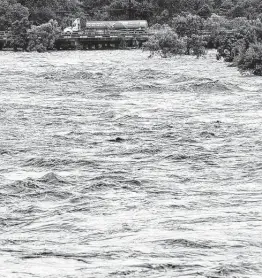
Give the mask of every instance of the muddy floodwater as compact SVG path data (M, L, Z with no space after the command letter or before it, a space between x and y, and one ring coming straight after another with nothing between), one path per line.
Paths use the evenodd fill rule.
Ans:
M148 53L140 51L82 51L54 52L45 54L0 52L0 278L78 278L123 277L136 278L153 277L218 278L222 277L239 278L262 278L262 77L242 76L235 68L215 59L215 52L210 52L205 58L181 57L166 59L155 57L148 59Z

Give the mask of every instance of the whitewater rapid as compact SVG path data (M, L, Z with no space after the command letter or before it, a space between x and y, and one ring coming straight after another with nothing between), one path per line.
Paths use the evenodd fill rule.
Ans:
M148 58L148 53L140 51L117 51L74 51L43 53L22 53L0 52L0 273L1 277L27 278L136 277L205 277L260 278L262 274L261 247L262 217L262 140L262 78L242 75L235 68L215 59L215 52L210 52L205 58L179 57L164 59L158 57Z

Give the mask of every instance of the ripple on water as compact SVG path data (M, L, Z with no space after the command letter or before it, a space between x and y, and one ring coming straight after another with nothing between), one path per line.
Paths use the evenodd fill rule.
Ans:
M261 261L261 226L262 197L260 188L262 151L261 144L261 100L262 81L257 77L243 77L236 69L216 60L214 52L210 52L206 58L181 57L170 59L152 58L147 60L148 53L137 51L70 51L40 54L0 52L0 92L0 213L0 277L133 277L242 277L260 277L262 272Z

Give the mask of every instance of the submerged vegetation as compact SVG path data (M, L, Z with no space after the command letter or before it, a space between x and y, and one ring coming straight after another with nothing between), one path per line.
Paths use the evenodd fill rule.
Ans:
M262 46L262 5L261 0L110 0L102 0L98 1L88 0L44 0L39 1L31 0L0 0L0 31L11 31L13 35L11 45L14 50L37 51L41 52L54 48L56 39L63 28L70 25L75 18L80 18L82 23L86 20L110 20L133 19L143 19L148 20L151 27L149 41L143 46L153 53L159 53L164 57L171 55L194 55L198 57L205 54L205 48L214 48L218 50L217 59L223 57L225 61L230 62L242 71L249 70L255 74L262 75Z
M231 62L233 66L237 66L240 71L249 71L256 75L262 75L262 23L260 19L253 20L249 20L245 18L239 18L229 19L221 16L215 15L205 19L197 15L188 14L182 16L180 15L173 18L171 25L154 25L150 30L153 34L149 40L144 46L146 49L150 50L152 54L159 53L162 57L166 57L170 55L194 55L199 57L205 54L205 48L217 48L217 60L223 57L226 62Z
M191 26L184 26L183 32L179 32L176 28L176 23L174 28L167 25L161 25L157 24L152 27L150 31L153 35L149 39L144 45L144 49L150 50L151 54L160 53L161 57L166 57L170 55L193 55L199 57L205 54L205 42L203 36L193 32L190 32Z
M31 26L31 27L28 32L28 43L27 50L32 51L36 51L41 52L54 49L56 39L59 35L60 30L56 21L52 20L51 20L47 23L43 24L39 26Z
M247 71L248 70L252 72L253 74L262 76L262 46L261 42L256 44L252 44L245 50L244 50L236 57L235 62L239 69L243 71Z
M260 19L252 20L248 20L244 18L236 18L228 22L227 26L223 23L222 28L220 25L219 31L216 37L216 42L218 53L217 57L219 60L222 56L226 62L231 62L233 66L237 66L241 71L249 71L257 75L262 75L262 53L261 49L262 39L262 23Z

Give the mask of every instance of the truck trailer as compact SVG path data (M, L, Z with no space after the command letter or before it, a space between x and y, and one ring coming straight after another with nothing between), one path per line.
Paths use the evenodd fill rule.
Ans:
M64 34L68 34L68 35L76 33L85 32L97 32L101 31L105 32L116 31L131 31L129 32L139 31L143 32L144 30L145 32L148 27L148 25L147 21L143 20L139 20L119 21L86 21L85 26L84 28L81 28L81 24L80 19L76 19L73 23L71 27L68 27L64 29Z

